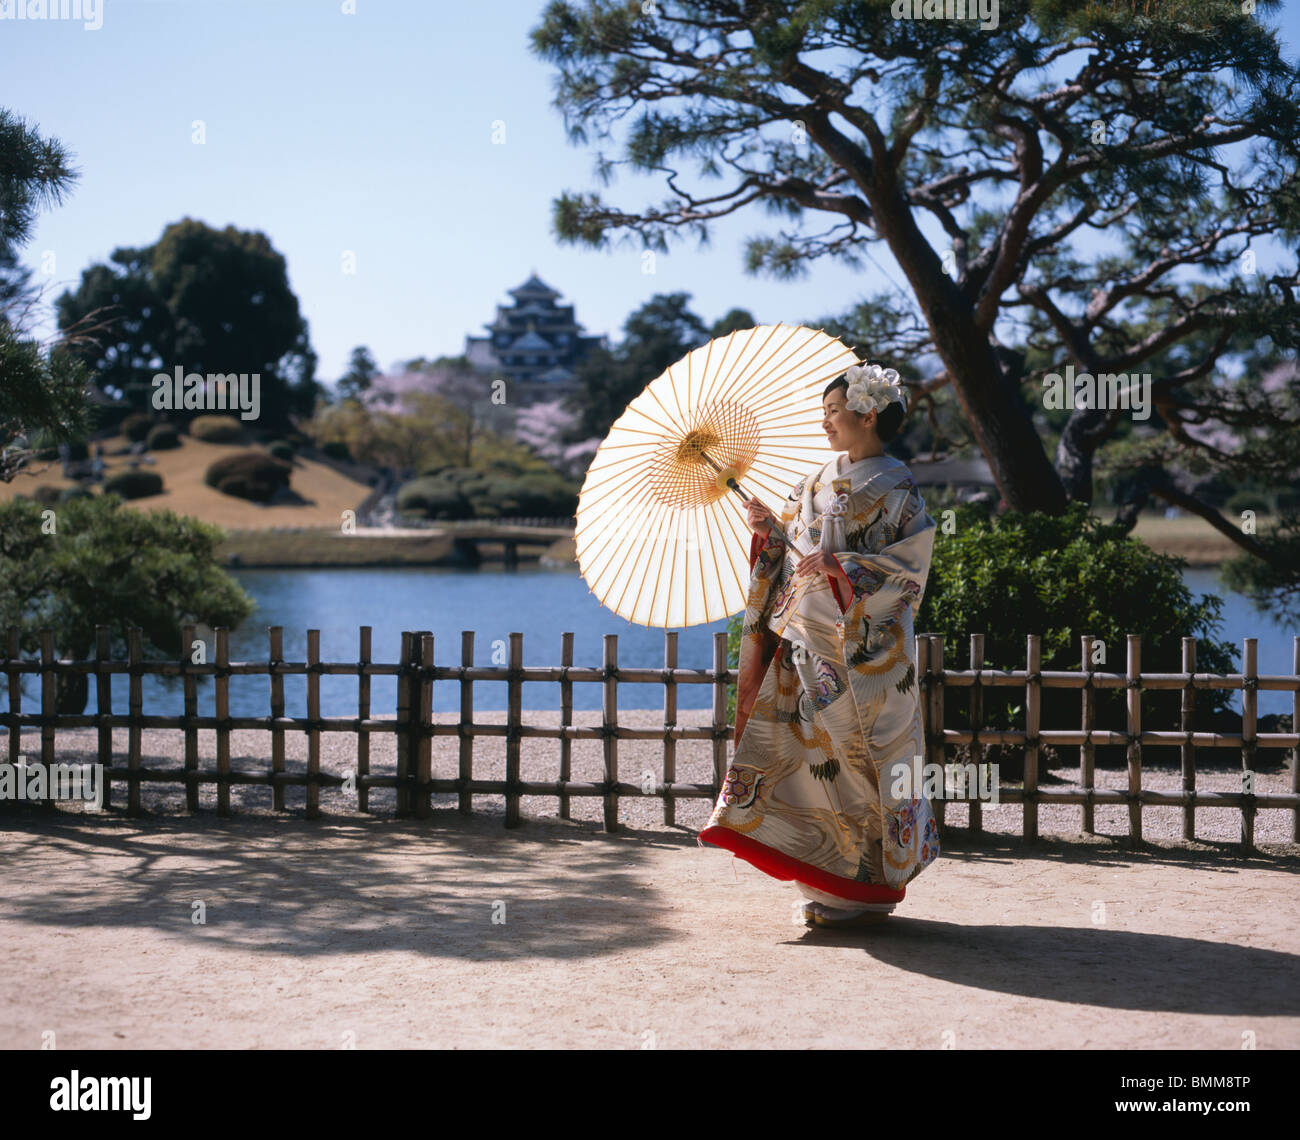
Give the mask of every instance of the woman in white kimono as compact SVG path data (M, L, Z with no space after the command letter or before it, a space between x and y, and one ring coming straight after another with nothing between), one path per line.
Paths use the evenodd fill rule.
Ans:
M914 656L914 614L921 604L936 529L906 465L882 452L901 425L906 409L896 372L859 364L828 386L822 400L829 444L840 454L794 486L779 515L752 499L748 505L751 577L740 652L734 756L714 811L698 840L728 849L778 879L791 880L804 897L804 920L815 925L856 925L883 920L905 896L905 885L939 855L937 826L922 784L923 737Z

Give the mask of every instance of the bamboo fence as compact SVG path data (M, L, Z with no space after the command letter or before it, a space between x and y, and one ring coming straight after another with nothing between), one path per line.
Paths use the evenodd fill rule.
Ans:
M98 626L93 661L56 660L51 630L41 631L38 659L20 656L18 630L8 630L0 670L7 678L7 705L0 722L8 731L8 763L18 762L21 728L40 728L41 765L56 765L56 730L95 727L98 761L103 767L104 806L111 805L113 784L125 784L128 814L138 814L143 782L184 783L188 811L199 810L198 785L216 783L218 815L229 815L232 784L268 784L274 809L285 810L285 787L305 786L307 818L318 818L320 788L355 783L358 810L369 811L369 789L394 787L398 816L428 817L431 794L456 794L461 812L472 812L474 795L504 795L506 827L519 825L521 796L556 796L561 818L569 818L572 797L601 797L605 829L618 830L620 798L649 795L662 799L665 823L674 823L676 799L717 797L728 765L728 686L737 679L727 660L727 633L714 633L712 668L687 670L677 665L677 632L666 630L663 668L620 668L616 634L605 635L600 667L573 665L573 633L563 633L560 665L523 667L523 634L510 632L506 666L474 666L474 631L462 631L459 666L434 666L434 636L428 631L404 631L397 662L372 661L371 626L360 627L357 662L321 662L319 630L308 630L305 661L283 660L283 627L270 627L267 661L230 662L227 630L216 629L213 662L144 660L139 629L129 631L126 661L111 659L108 627ZM1043 671L1039 635L1028 636L1025 670L984 668L984 634L971 634L969 669L948 669L942 635L918 634L916 650L926 761L946 770L948 746L968 745L972 764L979 765L989 744L1024 748L1023 782L998 786L998 802L1022 804L1024 839L1037 839L1039 804L1081 804L1083 832L1093 833L1096 804L1127 804L1129 843L1142 843L1142 805L1181 805L1184 839L1194 839L1197 807L1232 807L1241 810L1243 847L1254 849L1254 817L1260 808L1291 809L1293 841L1300 839L1300 636L1294 639L1291 675L1258 675L1256 638L1244 638L1241 674L1196 673L1194 638L1183 638L1181 673L1142 673L1140 637L1128 635L1125 673L1095 671L1092 637L1081 638L1081 671ZM1196 730L1195 693L1207 688L1243 691L1242 731L1237 735ZM618 723L618 684L653 683L664 686L663 728L635 728ZM1197 789L1196 750L1208 748L1240 751L1244 784L1238 793ZM663 740L663 772L652 789L619 778L620 740ZM1039 787L1039 752L1043 745L1079 746L1082 779L1078 787ZM270 732L270 769L260 773L231 771L230 731L250 729ZM1039 724L1042 688L1080 689L1082 719L1078 729L1045 729ZM1179 747L1183 786L1175 792L1142 787L1143 748ZM183 769L148 769L142 763L141 732L175 728L184 733ZM249 675L269 678L270 716L229 716L229 678ZM560 684L560 725L524 725L521 687L533 681ZM559 772L553 783L520 779L520 750L525 739L553 739L559 742ZM145 715L141 686L145 675L182 677L184 712L181 716ZM1181 689L1179 731L1142 730L1141 691ZM320 676L345 674L359 679L356 717L320 716ZM985 689L1024 691L1024 730L984 728ZM57 713L57 675L87 673L94 679L98 712L74 715ZM349 778L320 771L320 733L353 733L357 743L356 771ZM1290 749L1290 792L1255 791L1253 777L1259 748ZM1291 733L1257 733L1257 696L1260 689L1293 692ZM709 740L714 780L708 784L676 781L677 741ZM712 685L712 722L698 726L677 726L677 687L683 683ZM1095 788L1094 749L1108 744L1126 747L1128 789ZM474 681L507 683L506 724L474 723ZM505 736L505 780L479 779L474 775L474 741L488 736ZM603 781L571 780L571 744L584 738L603 741ZM1096 690L1126 689L1127 721L1124 731L1095 728ZM573 725L573 684L602 685L601 725ZM370 773L370 737L382 733L396 734L396 775ZM369 680L377 675L397 678L396 717L373 717ZM458 776L432 778L433 739L441 735L457 739ZM459 720L445 725L432 722L434 685L459 685ZM968 728L944 729L945 693L951 689L970 689ZM285 716L284 676L306 675L306 718ZM285 770L285 732L306 733L306 772ZM198 731L216 732L215 771L200 769ZM197 714L198 678L213 677L215 716ZM22 711L22 677L40 678L40 712ZM128 712L111 713L113 677L127 677ZM126 764L114 763L112 729L128 729ZM980 801L966 798L971 831L983 829ZM184 626L181 645L192 646L196 629ZM935 801L942 825L946 800Z

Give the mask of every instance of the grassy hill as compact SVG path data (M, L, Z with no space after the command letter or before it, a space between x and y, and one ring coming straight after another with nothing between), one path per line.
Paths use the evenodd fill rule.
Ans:
M250 445L209 443L184 434L179 449L147 453L155 462L140 467L162 475L165 490L159 495L131 501L131 507L143 510L170 510L218 525L229 530L262 530L280 527L340 528L343 510L358 508L371 488L346 477L331 468L309 460L295 459L290 484L302 502L271 505L256 504L221 493L203 483L204 473L215 459L247 449ZM0 502L19 494L32 495L36 486L70 487L76 485L63 477L59 461L32 464L36 475L21 474L8 484L0 483ZM105 455L107 477L129 469L129 456ZM107 453L127 445L127 441L121 437L103 441Z

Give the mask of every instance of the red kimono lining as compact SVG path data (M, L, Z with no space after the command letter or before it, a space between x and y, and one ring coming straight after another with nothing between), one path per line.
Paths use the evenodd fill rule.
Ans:
M715 825L705 828L698 836L700 841L729 850L772 877L783 881L796 880L816 889L848 900L865 903L899 902L905 898L905 887L896 889L877 884L864 883L831 873L794 858L754 839L725 827Z

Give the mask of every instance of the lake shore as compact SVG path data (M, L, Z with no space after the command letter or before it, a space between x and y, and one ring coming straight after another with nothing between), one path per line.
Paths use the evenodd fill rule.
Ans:
M405 566L436 566L465 567L469 564L456 547L456 535L470 533L459 527L395 530L358 528L355 534L342 534L337 527L231 530L217 552L224 563L251 568L307 568ZM1142 516L1133 534L1159 553L1184 558L1190 567L1216 567L1239 552L1240 548L1199 518L1187 516L1170 519L1159 516ZM554 537L550 529L534 541L518 540L515 554L520 562L548 561L563 564L576 563L573 535ZM505 542L482 540L477 543L480 559L486 563L504 563L506 556ZM512 534L527 530L515 527Z

